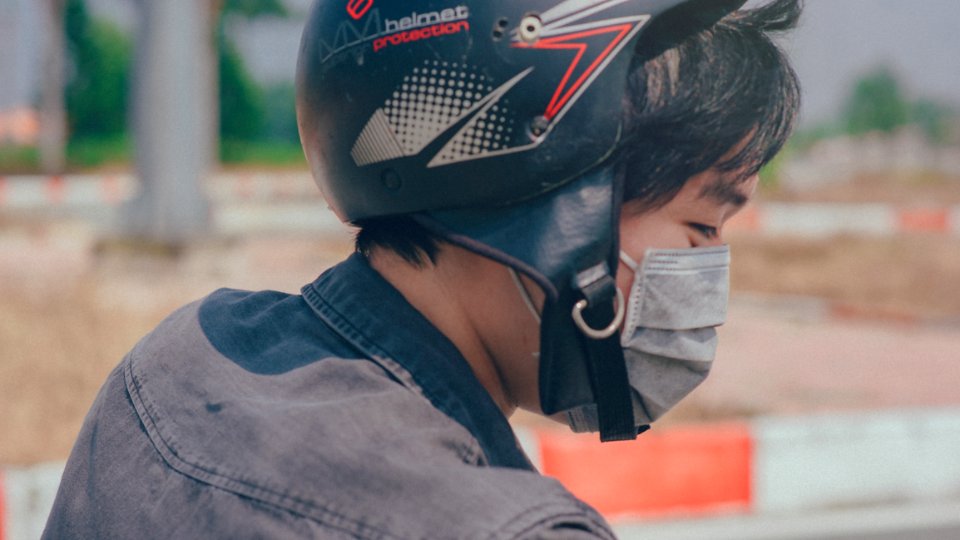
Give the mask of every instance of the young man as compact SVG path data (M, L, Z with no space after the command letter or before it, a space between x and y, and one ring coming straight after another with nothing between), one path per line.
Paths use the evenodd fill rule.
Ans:
M613 535L601 517L553 481L535 474L505 420L518 407L553 416L578 431L599 431L602 440L633 439L707 375L726 306L728 253L720 238L723 224L751 198L760 168L780 149L792 126L799 97L795 75L767 33L791 28L800 12L797 0L778 0L753 11L734 11L740 0L601 0L386 3L361 1L317 3L306 25L298 70L298 112L304 148L318 183L338 216L359 226L357 253L303 288L301 295L223 290L178 311L136 346L108 380L89 415L70 460L46 532L46 537L608 538Z

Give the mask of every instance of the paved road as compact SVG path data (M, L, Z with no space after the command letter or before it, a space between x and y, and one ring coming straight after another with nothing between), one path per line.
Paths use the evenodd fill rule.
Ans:
M819 540L955 540L960 539L960 527L953 526L944 528L932 528L921 530L914 529L905 531L899 531L866 535L858 534L838 536L823 537Z
M635 524L622 524L615 527L622 540L868 540L960 540L960 501L919 505L891 506L827 511L785 516L738 516L686 521L679 520L659 523Z

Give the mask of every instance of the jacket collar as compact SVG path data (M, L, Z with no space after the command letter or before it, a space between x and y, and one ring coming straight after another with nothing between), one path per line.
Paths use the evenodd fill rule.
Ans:
M317 315L344 339L389 371L402 382L411 378L422 393L435 407L459 423L477 439L490 465L532 470L532 466L520 447L506 418L480 383L456 347L420 313L404 299L400 292L378 274L362 254L355 254L325 273L302 289L304 299Z

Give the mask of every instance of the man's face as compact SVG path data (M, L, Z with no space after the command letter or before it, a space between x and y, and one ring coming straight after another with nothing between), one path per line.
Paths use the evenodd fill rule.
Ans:
M747 203L755 191L758 181L756 176L739 183L724 182L721 174L711 170L692 177L669 203L653 211L640 211L637 204L626 203L621 213L620 224L621 249L640 264L646 251L651 248L660 249L716 246L722 244L722 226ZM513 390L513 395L522 408L539 412L539 392L537 384L537 361L527 362L528 355L520 359L502 364L511 367L523 366L522 376L515 377L525 383ZM522 346L511 348L529 355L529 351L537 351L539 344L539 326L536 317L531 317L519 294L511 292L516 301L511 310L517 314L511 329L526 328L522 334L526 340ZM520 279L525 289L530 292L535 312L542 312L544 299L543 291L524 275ZM618 288L627 296L635 274L621 262L617 277ZM551 417L562 424L567 422L567 415L560 413Z
M745 205L754 194L758 181L757 175L738 183L728 180L718 171L711 169L694 176L686 183L672 200L662 207L648 211L638 211L638 204L628 203L624 206L620 221L620 235L621 249L640 264L647 249L663 249L717 246L723 244L722 233L723 225ZM634 275L621 261L616 283L622 292L629 291Z

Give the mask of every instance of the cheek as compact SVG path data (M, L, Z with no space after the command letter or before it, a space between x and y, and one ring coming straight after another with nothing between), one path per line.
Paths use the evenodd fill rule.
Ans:
M644 215L621 218L620 223L620 248L634 259L638 264L642 263L642 259L647 249L665 249L690 247L689 229L681 223L662 212L655 211ZM618 276L625 273L632 278L632 273L622 264Z

